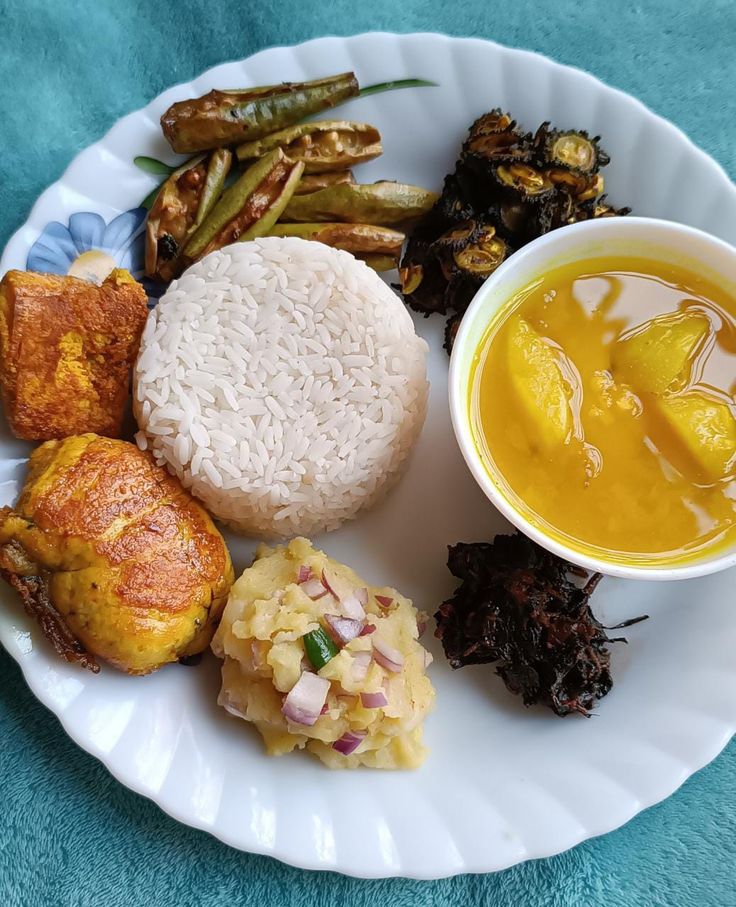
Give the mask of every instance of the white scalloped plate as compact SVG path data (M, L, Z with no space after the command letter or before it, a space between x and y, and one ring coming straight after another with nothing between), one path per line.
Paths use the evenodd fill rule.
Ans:
M8 590L2 589L0 640L18 661L34 694L58 715L70 737L99 758L125 785L149 797L178 820L208 831L237 848L271 855L295 865L369 877L398 875L427 878L500 869L529 858L549 856L616 827L668 795L723 748L736 728L736 627L732 572L674 584L644 584L606 579L593 599L596 612L605 624L645 612L653 619L628 631L630 645L614 647L615 686L593 719L560 719L543 709L525 710L487 667L451 672L433 641L437 709L425 726L432 755L416 773L331 773L306 756L267 759L254 732L215 707L219 673L213 659L194 669L173 665L148 678L128 678L109 669L96 677L62 663L50 651ZM363 181L386 177L437 187L452 166L467 125L480 113L497 106L511 110L528 129L545 120L602 134L613 161L605 176L613 203L633 205L637 213L683 221L736 243L736 190L722 170L679 131L634 100L584 73L530 53L483 42L432 35L370 35L315 40L292 48L275 48L210 70L192 83L176 86L116 124L103 139L77 156L60 181L44 192L5 250L0 268L25 267L29 249L47 224L84 210L98 212L106 221L134 206L152 189L155 180L132 165L134 154L172 160L159 130L158 117L170 103L211 89L308 78L353 68L363 85L399 78L431 78L438 87L405 90L358 99L340 109L341 116L374 122L384 135L386 154L359 171ZM441 348L441 321L417 319L417 327L430 343L431 408L411 469L383 506L318 542L373 583L391 582L431 613L454 586L444 564L448 542L488 539L504 526L468 473L453 439L446 396L447 359ZM0 439L0 503L13 502L28 449L5 432ZM246 567L252 546L229 536L237 568Z

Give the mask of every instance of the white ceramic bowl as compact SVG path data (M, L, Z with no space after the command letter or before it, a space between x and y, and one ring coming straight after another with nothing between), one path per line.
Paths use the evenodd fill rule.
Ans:
M552 269L576 261L611 255L629 255L684 267L722 286L736 295L736 248L700 230L664 220L634 217L601 219L572 225L547 234L524 247L496 270L476 294L463 319L454 344L450 367L449 394L453 427L463 455L474 477L491 502L520 530L546 549L587 569L615 576L640 579L669 580L700 576L722 570L736 564L736 545L682 565L628 565L587 554L559 541L529 520L507 497L502 478L480 457L472 432L468 400L475 353L490 323L531 281Z

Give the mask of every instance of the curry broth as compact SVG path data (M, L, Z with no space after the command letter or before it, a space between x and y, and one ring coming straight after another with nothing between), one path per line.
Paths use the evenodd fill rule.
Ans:
M707 548L728 546L736 537L736 301L720 288L683 269L644 259L614 257L573 263L556 269L518 295L490 327L477 352L471 385L471 418L476 444L487 466L494 464L502 479L502 492L533 522L543 525L547 532L579 550L630 563L675 562L697 558Z

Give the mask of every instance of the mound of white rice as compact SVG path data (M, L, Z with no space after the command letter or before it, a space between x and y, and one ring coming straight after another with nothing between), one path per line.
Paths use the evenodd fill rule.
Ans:
M193 265L169 289L147 320L134 376L134 411L139 424L138 445L151 450L158 464L166 464L215 516L239 531L259 536L291 537L332 529L375 501L396 477L423 425L427 402L426 343L418 337L404 305L376 273L348 253L296 238L267 238L231 245Z

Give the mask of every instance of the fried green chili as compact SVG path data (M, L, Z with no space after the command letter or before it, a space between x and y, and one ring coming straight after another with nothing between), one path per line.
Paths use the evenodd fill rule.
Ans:
M200 98L184 100L171 105L161 118L161 126L166 137L176 153L188 153L255 140L296 123L309 116L334 106L358 94L359 88L354 73L348 72L342 74L303 83L287 83L241 90L225 91L214 90Z
M283 213L283 220L293 222L313 222L336 221L382 225L402 224L413 221L427 213L439 197L434 193L419 187L388 181L381 181L370 184L334 185L313 193L292 198Z
M185 247L183 255L189 264L209 253L238 240L243 241L267 234L276 222L290 199L302 175L304 163L289 160L279 148L255 163L231 186L223 194L215 207L193 235Z
M316 173L328 171L343 170L351 166L374 159L382 153L380 134L376 128L368 124L337 120L324 120L305 123L289 127L257 140L240 145L236 152L239 159L247 160L259 157L279 146L291 159L304 161L306 173Z
M181 271L181 251L187 241L212 210L220 195L232 161L232 153L225 149L218 149L209 156L203 155L194 158L172 173L161 188L153 204L147 220L146 231L145 269L148 276L165 281L173 279Z

